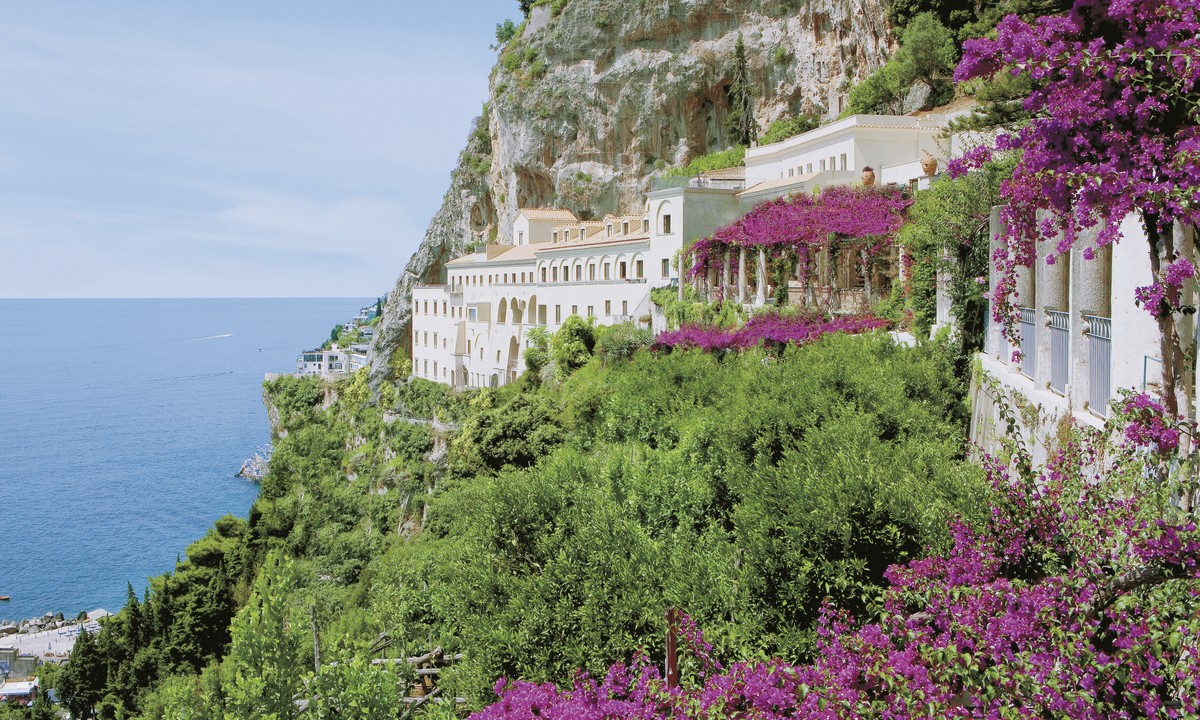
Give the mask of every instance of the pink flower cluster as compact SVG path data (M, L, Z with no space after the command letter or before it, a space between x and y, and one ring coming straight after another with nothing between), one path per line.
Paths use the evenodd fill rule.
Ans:
M974 530L958 520L952 523L952 547L946 553L892 568L886 574L891 583L878 614L863 625L827 605L821 615L815 660L807 665L779 660L736 663L669 688L645 655L613 666L601 683L579 674L571 688L561 690L548 684L498 682L499 702L473 715L474 720L730 718L768 720L791 718L847 719L984 718L1182 718L1200 715L1200 623L1194 611L1200 601L1200 534L1194 521L1154 518L1128 477L1115 464L1098 473L1104 455L1095 446L1072 444L1037 475L1011 475L1007 465L988 463L995 494L986 526ZM703 638L689 630L684 643L707 654Z
M1173 452L1179 446L1180 432L1170 420L1164 406L1146 394L1138 394L1126 397L1120 407L1120 412L1129 419L1124 432L1126 440L1136 446L1153 448L1163 453Z
M872 257L891 245L892 239L903 223L907 209L912 202L899 189L889 188L836 186L825 189L817 195L798 195L762 203L735 223L720 229L710 237L696 242L689 250L693 262L688 277L700 276L724 262L726 255L740 248L765 248L774 253L792 251L805 260L809 250L829 247L836 240L856 241L865 245L868 257Z
M699 348L706 351L739 350L757 347L761 345L778 346L789 344L805 344L827 334L840 332L855 334L889 326L889 321L869 316L839 316L829 319L822 317L785 317L772 313L764 313L753 317L742 326L732 330L698 325L685 326L679 330L659 335L654 345L654 349L679 348Z
M1035 263L1037 239L1055 241L1060 254L1082 242L1083 230L1095 228L1084 255L1121 238L1120 224L1130 213L1140 216L1149 232L1168 237L1175 223L1200 224L1200 6L1193 0L1076 0L1069 14L1040 17L1032 24L1010 15L998 25L995 39L968 40L954 78L961 81L1007 72L1029 74L1036 86L1023 105L1035 117L1026 125L997 138L995 151L1019 150L1022 157L1012 178L1004 183L1003 245L993 257L1001 277L991 295L995 316L1015 342L1016 274ZM1159 253L1168 269L1167 286L1186 277L1191 264L1179 265L1171 244L1150 244L1150 252ZM1150 288L1139 289L1141 303L1158 318L1171 311L1170 290ZM985 162L989 153L981 150L952 165L951 172L960 172Z

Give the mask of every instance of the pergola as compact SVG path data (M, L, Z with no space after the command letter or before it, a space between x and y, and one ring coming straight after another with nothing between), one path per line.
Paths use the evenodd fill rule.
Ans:
M874 276L878 258L891 258L895 235L903 223L912 198L898 188L836 186L811 195L796 195L763 203L736 222L693 244L686 252L685 265L689 265L688 278L711 299L735 299L740 303L748 303L752 287L756 306L766 304L769 262L786 264L789 280L798 281L798 292L806 305L860 312L867 308L879 283ZM756 261L752 268L747 261L749 256Z

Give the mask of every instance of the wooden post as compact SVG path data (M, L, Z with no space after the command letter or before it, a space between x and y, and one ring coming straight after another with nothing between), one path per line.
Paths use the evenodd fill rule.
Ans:
M666 663L665 674L668 689L677 688L679 683L677 650L678 636L678 611L673 607L667 609L666 614L667 625L666 650Z

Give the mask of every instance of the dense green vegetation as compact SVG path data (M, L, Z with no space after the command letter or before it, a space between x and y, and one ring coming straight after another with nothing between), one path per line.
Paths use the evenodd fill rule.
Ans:
M851 89L848 106L842 115L863 114L898 114L902 112L905 98L910 88L918 82L926 85L931 91L923 107L935 106L951 99L954 91L951 79L959 54L959 47L950 29L943 25L934 14L927 12L915 16L901 34L900 47L887 63Z
M416 378L403 382L388 395L394 416L369 403L364 375L331 385L312 378L279 378L265 388L282 426L270 472L247 521L225 517L140 599L135 597L95 638L81 641L58 686L77 717L288 717L291 694L307 694L318 717L395 717L396 702L367 703L365 697L397 698L397 676L366 664L372 644L394 657L442 646L466 656L442 681L448 691L484 704L497 675L565 681L575 667L598 668L644 647L657 653L666 606L680 606L705 623L721 654L806 656L813 647L812 629L822 597L861 614L872 612L886 566L945 543L946 514L973 514L981 493L976 471L965 462L963 389L940 347L898 348L887 336L837 337L801 349L720 357L697 352L652 353L643 349L647 332L633 325L596 332L582 319L571 333L549 337L547 353L573 366L505 387L461 394ZM319 632L323 668L313 677L313 624ZM347 697L374 708L347 716ZM438 436L448 441L448 453L430 453ZM410 418L439 419L437 428Z
M692 177L708 171L740 166L744 164L746 147L738 146L724 151L719 151L696 157L685 166L671 169L664 173L663 178L669 178L675 177L682 178Z
M762 136L760 142L765 145L779 142L814 129L819 126L819 118L814 115L795 115L783 118L771 124L767 131Z

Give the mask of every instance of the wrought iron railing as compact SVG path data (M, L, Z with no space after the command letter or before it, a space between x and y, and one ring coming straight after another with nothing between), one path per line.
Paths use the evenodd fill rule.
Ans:
M1050 384L1052 389L1060 393L1064 393L1068 379L1070 350L1069 321L1069 315L1065 312L1048 310L1049 319L1048 326L1050 337L1050 350L1051 370Z
M1089 367L1089 406L1093 412L1107 417L1109 403L1111 399L1111 352L1112 322L1110 318L1087 315L1083 316L1088 325Z
M1028 377L1033 378L1036 372L1036 363L1037 353L1035 323L1036 311L1032 308L1021 307L1020 312L1020 332L1022 357L1020 371Z

